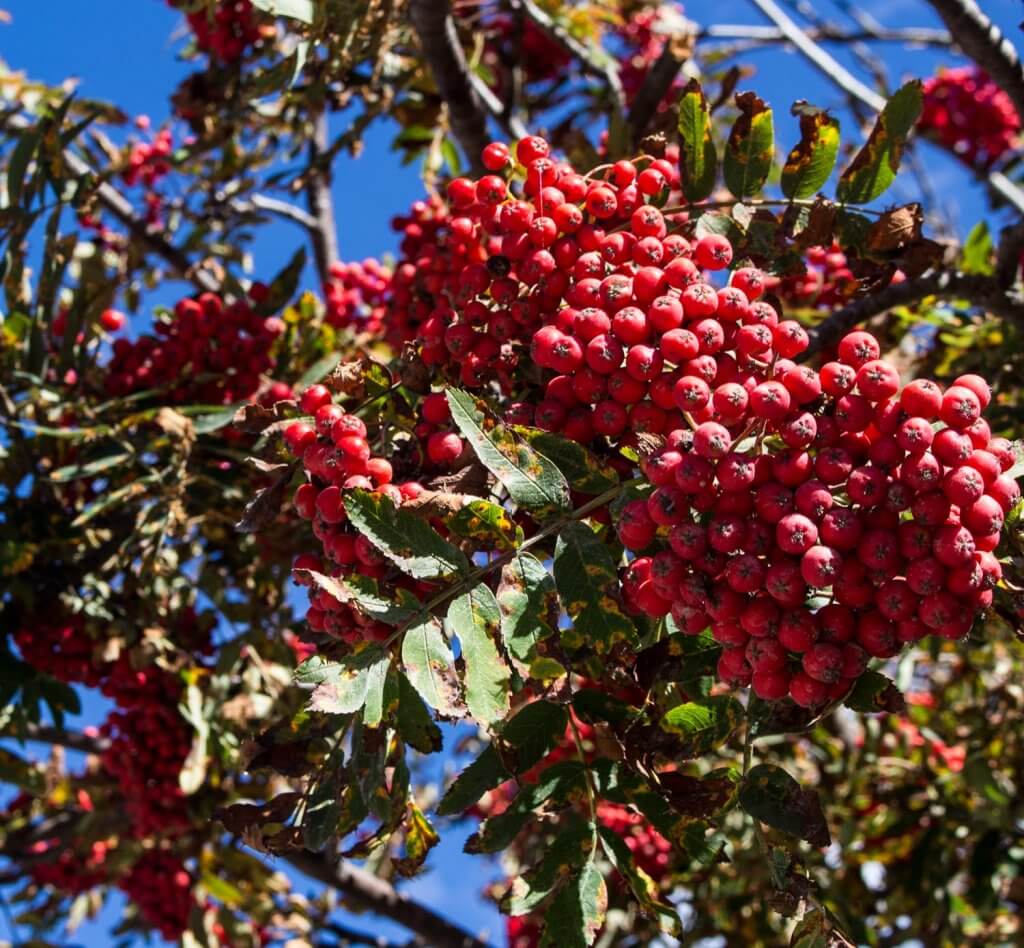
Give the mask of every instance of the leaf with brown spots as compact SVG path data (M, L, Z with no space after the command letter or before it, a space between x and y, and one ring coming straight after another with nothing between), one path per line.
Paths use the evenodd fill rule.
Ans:
M831 117L826 111L809 107L806 103L798 102L793 107L793 114L800 116L801 140L789 153L782 172L780 189L786 198L799 200L811 197L819 191L831 174L837 159L840 142L840 128L838 120Z
M831 839L818 796L814 791L802 788L784 769L768 764L759 764L749 771L739 792L739 801L744 810L756 819L780 831L807 841L817 848L824 848L830 845Z
M279 514L284 501L288 485L297 466L293 463L279 473L271 485L259 491L247 505L240 520L236 525L236 530L242 533L258 533L265 529Z
M736 94L735 103L740 113L733 126L726 145L723 162L723 171L726 184L732 193L739 199L756 195L761 191L772 168L774 153L773 113L770 107L752 91Z
M913 203L892 210L882 214L872 226L867 237L867 246L870 251L877 253L887 253L901 249L920 238L923 224L923 212L920 204Z

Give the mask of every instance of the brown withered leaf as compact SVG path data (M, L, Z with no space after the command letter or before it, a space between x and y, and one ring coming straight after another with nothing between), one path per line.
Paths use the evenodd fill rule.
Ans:
M279 473L290 465L286 463L274 462L269 462L257 457L247 457L245 461L262 473L270 474Z
M736 788L735 782L727 777L708 776L700 778L670 771L659 774L659 787L671 807L681 815L697 818L704 818L712 815L726 804Z
M914 279L933 267L942 264L946 249L942 244L927 238L920 238L904 250L900 263L901 268L908 278Z
M279 795L267 803L261 804L235 803L218 809L214 815L229 832L241 834L249 827L262 826L273 823L283 823L291 816L302 796L299 792L288 792Z
M923 211L920 203L912 203L883 213L871 227L867 237L867 248L874 253L888 253L899 250L920 238L923 224Z
M651 456L661 449L666 444L666 439L661 435L644 432L637 433L637 453L641 458Z
M365 359L358 359L339 363L325 379L323 384L336 393L356 397L361 397L365 391Z
M190 419L172 408L164 406L159 410L154 420L157 425L171 438L182 441L187 445L194 443L196 437L194 425Z
M417 394L428 394L431 389L432 373L429 367L424 363L413 343L407 343L402 353L398 368L398 374L402 384Z
M444 493L463 493L483 496L486 492L490 482L490 475L486 468L478 461L474 461L452 474L436 477L428 481L425 486L432 491Z
M313 741L310 739L275 745L264 749L247 744L242 748L253 752L245 769L251 771L259 769L269 769L284 776L293 777L304 776L312 770L314 765L309 759L309 751Z
M258 492L247 505L240 520L236 525L236 530L242 533L256 533L267 527L278 515L284 500L288 485L296 468L296 464L291 464L279 473L272 484Z
M814 246L830 245L834 237L837 212L836 205L820 197L810 209L807 224L797 237L797 245L803 249Z
M296 402L282 401L275 404L271 409L256 403L249 403L240 407L236 412L232 423L234 427L243 432L253 434L261 434L276 423L287 420L286 410L295 407Z
M456 513L472 501L482 499L473 495L431 490L426 490L417 497L402 503L402 510L425 518L445 517Z

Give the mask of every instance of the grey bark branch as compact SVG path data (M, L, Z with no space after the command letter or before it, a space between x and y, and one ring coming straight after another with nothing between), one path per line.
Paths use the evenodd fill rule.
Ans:
M930 0L931 5L939 15L951 33L955 42L965 54L985 70L988 74L1010 97L1019 116L1024 117L1024 66L1014 46L1010 41L973 0Z
M306 875L345 894L353 903L366 910L391 918L409 930L423 937L432 948L490 948L486 942L474 936L430 909L396 890L390 883L367 871L345 862L333 868L323 856L308 852L297 852L283 858Z
M101 755L109 746L109 741L99 736L90 736L81 732L64 730L53 726L26 722L23 726L22 732L7 732L0 736L9 739L21 739L50 744L89 754Z
M335 217L331 192L331 177L330 168L324 165L322 157L330 147L327 114L321 111L313 118L314 128L309 147L310 168L306 185L307 206L311 217L315 223L310 229L315 261L321 285L328 282L332 265L339 260L339 252Z
M953 41L947 30L926 28L841 30L827 27L807 29L805 35L817 42L853 43L860 42L887 42L926 46L948 47ZM792 42L785 32L777 26L767 26L736 24L712 24L698 31L697 40L748 40L765 43Z
M891 285L883 290L857 300L831 314L809 332L811 345L801 358L807 359L834 346L841 337L858 325L895 307L914 304L929 296L948 298L962 298L1020 326L1024 326L1024 304L1008 295L994 278L983 275L939 270L928 272L918 278Z
M423 54L441 97L447 105L452 130L474 172L482 173L481 152L489 142L485 108L470 77L464 53L458 39L448 0L410 0L409 15Z

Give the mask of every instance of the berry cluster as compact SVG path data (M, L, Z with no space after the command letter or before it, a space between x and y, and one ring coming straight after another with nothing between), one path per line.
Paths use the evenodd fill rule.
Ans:
M348 523L342 492L352 489L379 490L397 505L422 493L422 486L414 482L394 485L392 466L385 458L373 456L364 422L333 402L331 392L319 383L304 390L299 401L303 412L313 416L313 423L294 421L283 430L283 438L292 455L301 458L308 480L296 489L292 504L299 516L311 522L314 535L321 545L323 555L303 554L295 559L293 568L343 576L355 573L380 581L388 575L387 561L371 542ZM310 628L352 644L366 639L375 640L386 638L391 628L350 607L325 590L311 585L306 619ZM396 580L419 594L428 587L404 578Z
M978 67L962 67L943 71L925 82L923 110L917 128L935 139L971 167L988 167L998 160L1009 150L1016 147L1021 127L1020 120L1008 95Z
M170 129L161 129L152 141L137 141L132 144L129 154L127 166L121 173L122 180L129 186L141 185L145 190L144 199L146 206L145 220L148 225L158 229L161 225L161 211L163 207L163 197L153 189L171 170L169 158L173 149L173 139ZM138 121L141 128L148 124L148 119L142 118Z
M39 671L66 683L83 684L90 687L97 687L104 678L104 669L94 660L95 643L86 630L84 622L80 616L74 616L55 623L45 623L34 627L21 626L14 631L13 639L24 661Z
M31 851L34 856L46 857L41 861L33 862L30 869L32 878L39 885L74 897L104 883L108 877L105 865L110 846L104 841L93 842L86 855L68 847L65 840L54 838L33 843Z
M272 367L271 349L286 327L281 319L264 315L260 308L267 295L267 288L258 284L251 287L249 299L226 304L217 294L205 293L194 299L184 299L175 306L173 317L157 320L153 334L144 335L133 342L123 338L115 341L106 379L108 394L118 396L166 386L168 404L195 401L226 404L247 399L259 388L261 375Z
M256 20L250 0L219 0L213 10L203 5L186 13L188 24L194 35L197 47L213 59L225 64L235 63L243 57L248 48L258 42L263 34ZM176 7L195 5L183 4L178 0L168 0L169 5Z
M141 856L119 883L119 887L138 906L143 919L169 941L177 941L188 927L190 911L195 903L192 894L193 880L186 866L176 855L160 850L150 850Z
M603 801L598 804L597 815L600 822L623 840L631 852L638 867L656 883L660 883L668 873L672 854L672 844L655 829L639 814L624 805Z
M858 289L857 280L849 266L847 257L836 243L830 247L810 247L805 256L805 268L803 273L789 274L782 278L771 277L767 278L767 287L778 295L783 302L799 308L812 308L831 309L846 304Z
M759 698L774 700L789 696L801 706L816 707L846 694L871 657L888 657L931 633L955 640L967 634L978 611L989 606L1002 569L994 554L1006 514L1019 500L1019 487L1004 473L1015 461L1009 442L992 437L980 414L991 398L987 384L977 376L963 376L944 392L933 381L915 380L901 391L898 370L881 359L877 340L858 330L840 341L837 360L825 363L819 372L791 361L803 346L799 336L763 337L775 349L762 368L738 379L684 377L678 384L682 396L692 401L694 428L670 432L665 445L641 464L654 489L648 498L626 504L617 528L626 548L643 552L662 536L669 547L632 559L623 581L625 596L633 608L653 616L671 614L682 631L695 634L708 627L725 649L718 665L719 678L732 685L751 685Z
M330 269L330 278L324 289L327 322L338 329L351 327L375 335L380 333L383 326L392 278L392 273L377 260L368 259L360 263L335 262Z

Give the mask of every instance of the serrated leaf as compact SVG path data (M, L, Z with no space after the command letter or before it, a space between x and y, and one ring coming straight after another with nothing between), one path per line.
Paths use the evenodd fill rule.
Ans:
M478 409L474 396L458 389L448 389L446 393L454 422L468 442L481 462L505 487L515 504L534 511L564 511L570 508L569 485L554 463L532 448L509 428L501 424L488 425L482 412Z
M368 670L366 698L363 710L363 721L369 727L377 727L382 722L387 710L386 694L391 664L390 655L386 661L375 662Z
M402 588L396 588L397 601L381 594L376 580L358 573L352 573L338 581L341 589L348 597L347 601L365 615L383 623L397 626L407 621L422 611L422 605L410 591Z
M394 864L399 874L408 877L417 873L425 861L431 849L439 843L440 837L426 816L414 801L410 799L403 827L404 856L394 859Z
M376 548L410 576L421 579L443 579L468 572L469 564L464 554L456 547L444 539L423 520L401 510L385 495L362 490L356 490L345 493L345 509L350 521Z
M565 609L573 620L573 629L563 631L562 640L572 647L588 646L600 654L606 654L621 640L636 646L638 640L635 625L626 614L618 597L619 582L615 563L607 546L585 524L574 522L566 525L557 538L554 559L554 573L556 585Z
M876 671L868 670L858 678L852 690L843 703L853 710L865 713L898 712L905 710L906 706L904 698L891 679Z
M318 851L324 847L337 829L342 810L340 779L342 770L337 759L332 754L321 780L317 782L309 796L303 822L303 837L305 845L309 850Z
M565 884L552 901L545 915L545 921L540 948L584 948L593 944L604 921L607 909L607 889L601 872L593 862L589 862Z
M787 199L806 199L814 196L828 180L836 163L840 144L840 123L825 111L808 109L800 112L801 141L790 151L783 168L781 179L781 191Z
M921 112L923 102L922 85L919 80L912 80L900 88L889 100L877 120L868 140L840 177L837 192L838 199L843 203L863 204L875 200L891 185L898 171L906 141Z
M500 632L500 614L497 601L487 585L481 584L451 602L447 615L449 628L459 640L465 668L465 699L470 715L481 724L492 725L506 717L510 706L510 672L498 649L497 642Z
M397 726L398 732L407 745L424 754L436 753L441 750L443 745L443 737L440 729L432 719L428 709L423 700L404 674L398 673L398 703Z
M546 568L532 555L522 552L503 567L497 593L497 599L501 613L501 631L505 646L514 662L518 663L521 670L526 670L535 657L537 644L552 635L557 627L560 610L559 601L554 579Z
M296 669L295 679L298 683L316 685L308 705L311 710L334 714L352 713L362 709L366 701L371 679L376 680L387 672L390 662L390 656L375 644L337 662L328 662L317 656L310 658Z
M593 838L593 825L585 824L563 830L545 849L543 857L537 866L512 880L511 886L502 899L502 910L512 917L530 914L552 893L557 885L567 876L581 868L592 852Z
M514 751L515 766L518 773L522 773L533 767L557 744L564 739L568 720L568 713L565 707L548 701L538 700L525 705L501 729L501 742Z
M437 814L445 816L460 813L477 803L485 793L512 778L493 745L489 745L478 757L463 770L451 785L438 805Z
M603 824L599 832L605 851L614 867L626 881L644 912L657 919L662 931L675 935L681 934L682 924L678 914L673 907L658 898L658 886L651 877L638 866L632 852L622 837Z
M42 137L42 129L33 127L23 131L11 154L8 164L6 178L8 200L9 206L16 207L19 203L28 167L38 147Z
M797 781L784 770L773 765L759 764L749 771L739 791L739 802L743 809L756 819L780 831L808 841L816 847L823 848L830 844L830 835L817 794L813 791L801 788Z
M50 476L51 480L58 483L65 483L84 478L89 478L117 466L122 465L132 458L132 454L125 452L119 452L82 464L69 465L54 470Z
M682 93L678 108L678 130L681 136L680 149L680 175L683 194L691 203L706 199L714 190L717 168L717 153L711 131L710 110L700 83L692 78Z
M498 504L491 501L474 498L444 520L449 531L455 535L480 542L490 548L509 551L515 547L516 537L516 527L507 511Z
M458 679L456 675L454 656L444 636L441 622L433 617L428 617L407 629L402 642L402 663L409 680L427 704L445 716L456 717L463 715L463 708Z
M338 350L326 355L309 367L297 381L293 387L295 391L300 393L306 388L321 381L339 365L343 357L343 353Z
M743 719L743 706L735 699L729 696L715 696L696 701L687 702L672 708L664 715L660 723L662 730L679 735L684 743L683 753L689 756L701 756L726 741Z
M294 297L306 265L306 250L304 246L300 246L290 260L274 278L269 285L267 299L259 305L262 311L269 312L276 312L284 308L289 301ZM283 76L284 82L288 81L290 70Z
M771 171L774 157L774 134L772 109L752 91L736 94L735 102L740 113L731 130L724 153L723 168L725 182L730 191L739 199L754 196L760 193Z
M583 494L596 495L604 493L617 485L620 479L616 470L578 442L553 433L536 429L517 426L515 430L523 435L535 449L552 461L565 477L572 489Z

